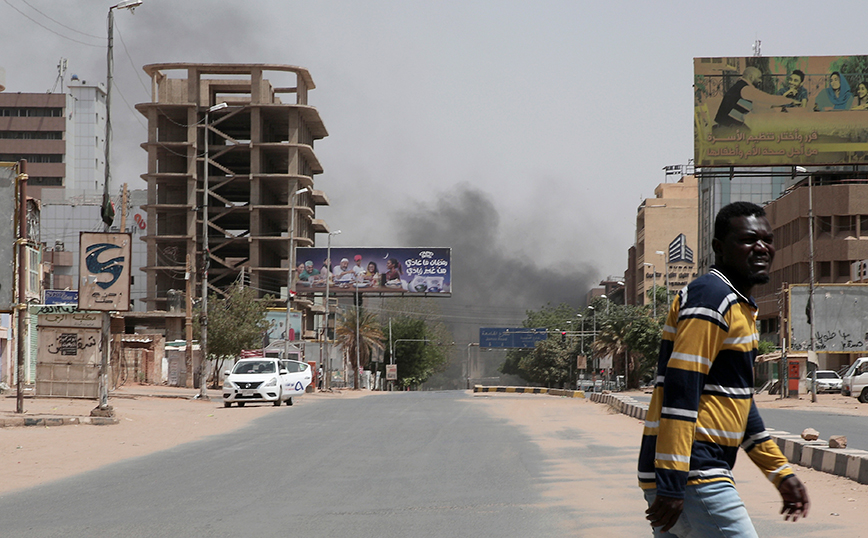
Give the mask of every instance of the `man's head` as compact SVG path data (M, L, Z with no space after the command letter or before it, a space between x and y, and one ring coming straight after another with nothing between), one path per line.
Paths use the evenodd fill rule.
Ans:
M362 256L357 254L354 257L355 264L358 266L361 266L362 258Z
M309 272L310 271L313 269L313 262L309 260L304 263L304 269Z
M791 74L788 78L788 83L791 88L797 88L799 87L804 83L805 75L803 71L796 69Z
M762 207L748 202L735 202L722 208L716 216L712 245L715 255L715 264L730 280L737 289L747 296L754 285L768 282L770 269L775 253L772 230Z
M349 260L346 258L342 258L340 262L340 268L344 270L348 268L349 264Z
M757 67L746 67L743 73L743 78L755 86L761 81L762 77L762 73Z

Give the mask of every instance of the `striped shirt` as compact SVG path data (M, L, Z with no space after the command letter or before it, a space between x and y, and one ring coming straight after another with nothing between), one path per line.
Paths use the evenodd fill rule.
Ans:
M656 383L644 427L638 467L639 484L643 489L656 488L659 495L683 499L686 485L725 480L732 482L732 470L740 446L776 487L793 472L788 462L766 431L753 399L753 366L757 351L758 333L756 327L757 308L753 300L742 295L717 268L713 268L709 273L696 279L678 293L671 307L663 330Z

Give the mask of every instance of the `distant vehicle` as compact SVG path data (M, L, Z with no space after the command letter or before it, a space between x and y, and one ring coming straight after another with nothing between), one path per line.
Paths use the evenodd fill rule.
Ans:
M313 377L308 364L300 361L263 357L241 359L235 364L232 370L224 372L223 393L224 407L230 407L233 402L242 407L248 402L272 402L276 406L280 406L283 401L289 406L293 405L292 397L304 394Z
M856 396L861 403L868 403L868 357L860 357L853 363L843 376L842 387L841 393L846 396Z
M842 380L836 371L823 370L819 370L816 372L817 382L817 392L832 392L839 393L842 389ZM807 377L807 387L808 391L812 391L813 381L813 375Z

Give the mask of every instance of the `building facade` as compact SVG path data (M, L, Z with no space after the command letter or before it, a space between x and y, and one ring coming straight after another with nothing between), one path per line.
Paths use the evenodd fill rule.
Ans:
M648 292L655 286L665 286L670 294L684 286L697 275L694 250L697 243L698 184L695 176L686 175L674 183L660 183L655 190L655 197L646 199L637 209L635 245L628 251L628 268L625 274L625 297L628 304L643 305L652 304Z
M842 284L864 280L857 269L864 260L868 260L868 178L851 179L853 174L825 175L821 172L815 172L812 196L805 179L765 207L775 238L776 254L768 284L755 286L754 295L759 307L759 325L761 338L780 346L782 333L786 331L786 299L784 291L788 285L810 283L810 264L811 256L810 239L809 204L812 197L814 220L813 256L814 260L814 283L819 284ZM851 363L855 356L864 356L864 351L859 353L819 354L820 369L836 369Z
M324 193L314 188L314 178L324 171L314 152L314 142L329 135L316 109L308 104L308 92L316 87L307 69L288 65L175 63L146 65L144 69L152 81L152 101L135 106L148 120L148 138L144 146L148 154L148 171L142 176L147 183L147 228L144 235L147 246L147 290L145 300L149 310L166 310L169 290L185 290L185 276L189 271L197 297L206 273L208 290L219 293L243 275L260 296L268 294L288 301L287 284L292 275L293 257L292 246L313 246L316 233L328 233L328 226L316 217L316 206L329 203ZM305 337L314 325L308 314L304 319ZM285 86L271 80L289 78ZM294 306L311 308L299 301Z

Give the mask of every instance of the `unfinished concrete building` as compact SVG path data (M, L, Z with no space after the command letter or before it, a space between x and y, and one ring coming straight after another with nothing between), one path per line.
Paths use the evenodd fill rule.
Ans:
M314 188L314 177L324 171L313 150L314 142L328 135L317 109L308 105L308 92L316 86L307 70L296 66L267 64L209 64L175 63L146 65L144 69L151 79L152 101L136 107L148 120L148 141L142 146L148 153L148 172L142 175L148 186L147 214L150 225L144 239L147 243L147 310L167 310L168 290L185 290L186 258L191 258L193 287L198 298L203 272L207 270L210 292L221 292L243 274L246 282L261 295L287 298L287 282L292 273L292 246L313 246L315 233L328 233L327 223L316 219L316 206L329 204L325 193ZM313 324L309 316L305 316L306 334Z

